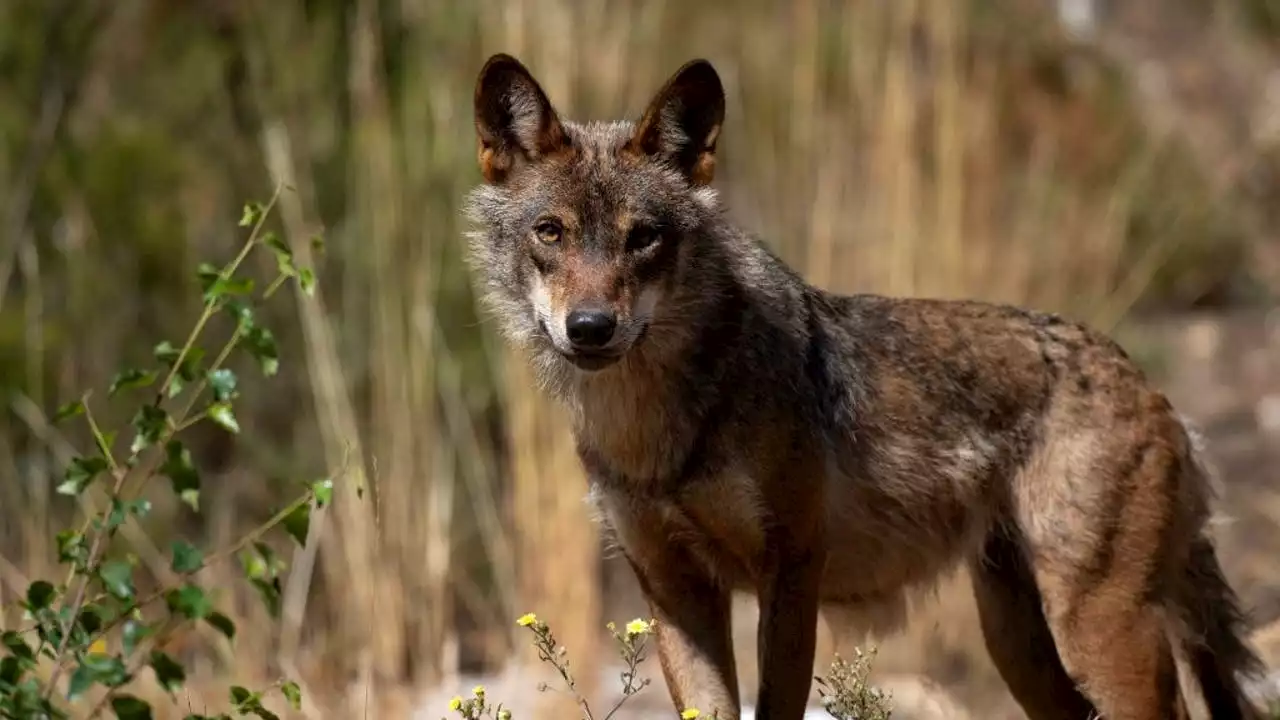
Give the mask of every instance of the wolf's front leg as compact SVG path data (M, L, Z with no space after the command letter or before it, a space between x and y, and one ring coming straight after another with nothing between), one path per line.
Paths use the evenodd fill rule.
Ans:
M760 611L758 628L759 692L756 717L760 720L800 720L804 715L812 680L823 556L816 551L788 551L775 546L759 585L758 598Z
M732 642L730 592L702 573L692 558L668 556L660 563L639 563L628 557L657 624L656 632L659 658L666 684L677 711L697 707L702 717L716 716L720 720L739 720L740 704Z

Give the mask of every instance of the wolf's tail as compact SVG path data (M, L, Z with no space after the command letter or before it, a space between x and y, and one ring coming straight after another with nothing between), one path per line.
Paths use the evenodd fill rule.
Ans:
M1210 715L1214 720L1262 720L1264 713L1253 704L1241 684L1242 677L1259 676L1266 670L1264 665L1245 639L1248 629L1247 619L1237 595L1226 579L1207 528L1201 528L1191 544L1181 600L1184 629L1182 648ZM1190 472L1207 506L1220 491L1219 477L1208 462L1202 437L1186 418L1181 418L1190 442Z
M1184 619L1190 632L1184 647L1191 671L1200 687L1207 709L1214 720L1261 720L1262 711L1252 704L1241 684L1241 677L1258 674L1264 669L1261 661L1245 641L1246 619L1236 594L1226 580L1209 537L1202 535L1194 541L1191 549L1185 613Z

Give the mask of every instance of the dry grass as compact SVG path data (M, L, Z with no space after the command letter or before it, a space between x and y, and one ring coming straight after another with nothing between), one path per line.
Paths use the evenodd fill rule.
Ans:
M690 4L620 0L482 0L472 3L358 0L348 3L208 3L186 7L150 0L116 11L89 48L79 103L69 107L69 143L92 150L118 141L104 129L117 117L165 139L157 187L192 248L217 252L224 228L215 218L253 188L288 180L280 230L305 254L309 235L322 228L330 240L318 296L276 322L297 386L246 416L271 430L277 446L231 451L210 440L203 455L222 467L204 534L218 544L257 519L273 492L262 475L351 469L345 493L311 529L320 551L294 555L283 623L275 627L238 596L239 624L252 628L233 650L196 637L191 653L209 659L206 676L226 670L264 677L296 667L312 691L311 717L402 717L415 688L455 682L458 673L496 667L520 651L510 620L528 609L541 613L579 659L592 657L606 615L639 614L633 587L614 561L603 562L581 501L585 488L562 416L534 392L521 363L496 343L488 319L477 316L460 256L459 202L475 173L470 102L474 74L487 54L504 50L524 59L565 113L577 118L630 115L684 58L706 55L723 74L730 96L720 185L736 217L762 234L816 284L835 290L988 298L1064 311L1111 329L1158 289L1174 299L1196 294L1224 263L1238 262L1236 227L1219 215L1224 192L1184 159L1177 134L1152 134L1127 99L1128 81L1086 50L1071 47L1025 3L1011 0L996 17L957 0ZM0 428L0 474L0 602L7 602L25 578L49 572L51 531L72 509L58 506L49 493L50 470L65 462L65 440L41 425L40 414L70 389L100 381L115 359L158 338L127 331L138 314L165 328L160 289L146 296L116 282L97 300L76 284L117 232L142 234L142 225L108 222L113 194L75 178L43 188L40 214L29 213L6 241L18 249L0 315L0 341L15 333L22 357L3 366L22 376L23 393ZM926 672L993 716L1007 699L984 653L962 576L919 612L908 634L882 646L877 667L884 672ZM207 34L179 71L133 44L157 23L187 23ZM145 561L171 525L191 521L161 508L155 527L130 529L129 544ZM60 357L56 334L75 331L102 350L99 358ZM86 327L79 309L96 303L122 306L101 328ZM0 196L9 197L26 182L8 157L0 159ZM57 227L61 244L26 241ZM212 129L182 136L204 112ZM595 680L589 663L578 669L588 693ZM605 580L622 576L621 587L603 598ZM141 150L124 160L154 162Z

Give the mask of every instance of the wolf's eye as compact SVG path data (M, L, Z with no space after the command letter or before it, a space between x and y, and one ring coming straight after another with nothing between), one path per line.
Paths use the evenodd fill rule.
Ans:
M636 226L631 229L626 240L626 249L631 252L636 252L641 251L656 245L661 238L661 233L657 228L646 226Z
M551 221L543 221L534 226L534 232L540 242L550 245L554 245L560 241L562 236L562 228L558 223Z

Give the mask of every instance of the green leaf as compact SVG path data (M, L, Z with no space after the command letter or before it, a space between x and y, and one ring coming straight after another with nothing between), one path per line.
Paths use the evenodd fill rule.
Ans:
M26 594L27 607L32 610L39 610L44 609L50 606L57 593L55 588L51 583L41 580L37 580L29 585Z
M82 564L87 561L88 549L85 544L85 539L82 533L72 530L64 530L55 535L58 548L59 563L69 562L77 564Z
M87 408L82 400L76 400L67 403L59 407L52 418L52 423L56 424L66 419L83 414Z
M121 600L132 600L136 593L133 583L133 567L129 563L121 561L110 561L102 564L98 572L99 578L109 593Z
M255 326L255 320L253 310L249 304L237 299L229 299L224 306L224 310L234 318L241 333L246 334Z
M278 350L274 336L269 329L256 324L244 333L241 344L249 354L257 360L262 371L265 376L274 376L278 370L279 364Z
M79 457L73 458L64 474L63 482L59 484L56 490L58 494L72 496L76 496L83 492L99 474L107 470L108 464L104 457L98 456L91 457Z
M280 614L282 588L278 577L268 579L253 579L249 581L258 592L267 611L272 618L278 618Z
M16 685L21 678L24 672L23 665L16 656L6 656L0 660L0 687L7 685L12 686Z
M209 418L217 424L232 433L239 433L240 427L230 404L220 402L210 406L206 412Z
M0 636L0 642L13 656L23 660L34 661L35 657L34 652L24 639L20 633L13 631L5 631Z
M131 423L136 433L130 451L135 454L140 452L158 441L164 432L167 424L168 416L164 410L154 405L143 405L133 419Z
M153 352L157 360L174 371L166 390L170 398L174 397L181 393L184 388L198 377L204 354L203 349L193 345L184 356L179 349L167 341L163 341L155 346ZM181 364L174 369L180 355L182 355Z
M166 443L165 451L166 457L160 468L160 473L170 479L173 491L194 510L198 511L198 500L200 484L200 476L193 463L190 452L181 441L174 439Z
M95 635L103 626L103 614L105 609L100 606L92 604L87 604L82 609L77 620L77 625L82 631L88 635Z
M201 262L197 268L197 276L202 292L206 294L221 277L221 270L207 262Z
M279 559L270 546L260 541L256 541L251 545L254 552L244 551L241 556L242 563L247 577L253 579L272 578L285 568L285 563Z
M268 231L262 235L261 242L270 249L271 249L276 256L290 261L293 257L293 252L283 240L273 231Z
M131 655L143 640L151 635L155 632L155 627L146 624L136 619L131 618L125 622L121 630L122 644L122 649L126 655Z
M276 714L265 708L259 705L252 708L252 713L262 720L279 720L279 716Z
M125 503L118 498L112 498L111 503L111 508L107 516L106 525L108 529L113 529L117 528L124 523L127 517L127 512Z
M88 668L82 665L75 670L70 677L68 685L67 698L73 702L84 694L94 683L94 676L92 671Z
M234 372L229 369L222 368L208 373L208 381L212 390L215 400L219 402L226 402L236 397L237 378Z
M270 547L261 542L256 542L252 545L255 552L246 551L240 555L245 575L258 592L271 617L278 617L280 609L280 597L282 589L278 575L284 567L284 563L277 558Z
M256 695L242 686L232 685L229 691L231 699L234 705L240 706L250 704L257 701Z
M81 659L80 665L72 678L69 694L73 699L93 684L97 683L110 687L119 687L132 680L121 657L117 655L110 655L94 653L87 653Z
M292 681L285 681L280 688L281 692L288 702L291 708L295 710L300 710L302 696L301 691L297 683Z
M225 278L218 275L205 291L203 296L206 303L216 303L235 296L243 296L251 294L255 285L253 280L249 278Z
M236 627L233 621L227 616L219 612L215 611L209 614L205 619L208 623L220 632L229 640L234 640L236 632Z
M314 235L311 239L311 247L313 251L318 254L321 254L325 252L325 239L320 235Z
M152 720L152 709L148 703L132 695L122 694L112 698L111 703L112 709L119 720Z
M172 557L171 568L177 573L185 574L195 572L201 568L204 561L202 551L189 543L181 540L175 540L172 544Z
M330 503L332 499L333 487L333 480L330 478L326 478L314 482L311 487L314 496L319 507L324 507Z
M310 296L314 296L314 290L316 281L314 273L310 268L301 268L298 272L298 280L299 286L306 295Z
M201 587L188 583L179 588L169 591L165 596L167 605L172 612L178 613L191 620L197 620L207 617L213 610L212 604Z
M276 260L278 272L285 276L292 276L296 274L296 268L294 264L292 251L280 238L276 233L269 231L262 236L262 243L272 251Z
M183 685L186 679L185 669L170 656L163 652L153 650L150 655L149 663L162 687L168 692L172 693Z
M153 371L131 368L120 372L113 379L108 390L108 396L112 397L122 391L149 386L155 382L157 374Z
M263 216L264 208L260 203L251 201L243 205L242 214L239 223L239 227L250 227L258 223Z
M310 504L300 504L287 514L283 520L284 529L290 534L299 545L305 546L309 529L310 517Z
M176 363L182 351L167 340L159 342L153 349L153 354L155 358L166 366L172 368L174 363Z

